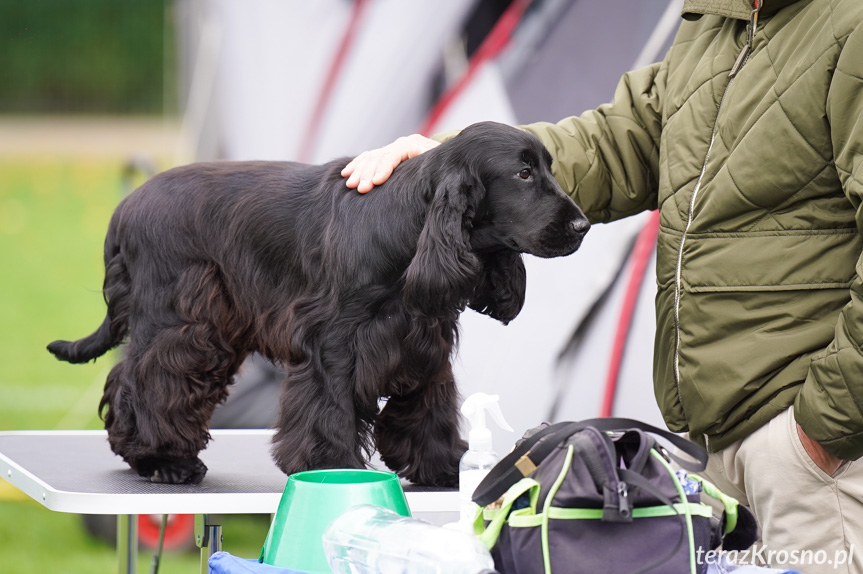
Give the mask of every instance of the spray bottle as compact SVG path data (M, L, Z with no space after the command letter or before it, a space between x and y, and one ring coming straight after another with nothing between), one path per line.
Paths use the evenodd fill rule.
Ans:
M501 428L510 432L513 430L504 419L499 404L499 396L482 393L476 393L469 396L462 405L461 411L470 423L468 441L469 447L460 460L459 469L460 517L458 528L472 532L472 525L478 506L470 500L476 488L498 461L499 457L493 449L491 432L486 425L485 415L487 411Z

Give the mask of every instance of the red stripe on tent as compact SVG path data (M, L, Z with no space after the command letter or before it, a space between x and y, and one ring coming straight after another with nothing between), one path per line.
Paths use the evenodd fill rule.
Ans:
M491 31L471 58L467 70L457 82L440 97L430 112L419 132L424 135L428 136L434 133L436 125L445 112L470 83L483 64L497 56L506 46L519 23L525 10L530 4L532 0L514 0L500 17Z
M333 59L328 69L325 80L318 98L310 121L304 134L299 152L299 160L303 162L309 161L316 145L324 113L327 108L337 81L346 60L359 26L364 10L370 2L366 0L354 0L352 11L347 27L343 35Z
M648 263L655 247L659 228L659 211L652 211L650 218L639 233L633 248L631 262L629 266L629 276L619 317L608 370L603 401L600 412L600 417L608 417L612 414L620 370L634 313Z

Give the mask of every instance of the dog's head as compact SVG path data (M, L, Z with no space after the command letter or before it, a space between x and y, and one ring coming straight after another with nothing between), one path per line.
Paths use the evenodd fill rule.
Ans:
M491 122L483 122L469 127L457 137L465 137L464 145L466 154L473 154L472 163L485 189L485 194L473 219L470 235L472 249L479 253L507 250L547 258L568 255L577 250L590 226L582 211L562 190L552 174L552 157L540 140L531 134L512 127Z
M551 156L538 138L521 130L495 122L484 122L468 126L458 136L426 154L435 154L432 162L435 179L434 193L415 256L406 274L405 301L408 306L436 314L457 302L506 323L516 317L524 303L526 276L521 254L526 253L545 258L567 255L577 250L590 225L578 207L562 190L551 173Z

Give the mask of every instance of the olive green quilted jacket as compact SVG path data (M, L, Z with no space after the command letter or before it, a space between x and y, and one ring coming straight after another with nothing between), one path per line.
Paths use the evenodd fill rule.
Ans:
M764 0L750 39L753 0L686 0L682 24L663 62L625 74L616 90L613 103L554 124L540 123L522 127L540 136L555 158L555 175L593 222L607 222L646 210L659 209L657 324L654 366L655 393L666 422L673 431L687 431L714 452L747 435L792 404L803 430L833 455L854 460L863 454L863 289L861 263L863 213L863 4L861 0Z

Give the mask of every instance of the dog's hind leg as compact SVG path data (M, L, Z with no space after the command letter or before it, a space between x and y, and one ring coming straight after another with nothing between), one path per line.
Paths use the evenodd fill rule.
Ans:
M177 286L172 295L163 276L157 284L157 274L141 275L152 282L139 279L138 304L143 318L133 317L124 361L109 378L103 403L108 409L105 420L111 446L140 475L154 482L175 483L200 483L208 469L197 456L209 440L209 421L216 406L227 397L227 388L245 355L241 339L246 330L228 298L215 265L189 266L181 276L172 281Z
M458 485L458 470L459 460L468 447L459 434L458 393L451 371L448 367L432 380L417 387L415 391L402 395L391 396L375 422L375 443L382 460L394 472L416 484L451 487Z
M200 483L208 469L197 456L209 440L209 420L215 407L226 398L228 384L242 361L242 357L213 343L214 329L204 324L192 324L163 329L154 336L140 355L132 345L127 359L116 368L116 377L110 377L103 402L109 404L106 420L111 446L137 473L153 482L168 483Z
M100 408L108 434L108 438L112 451L121 456L134 471L153 482L178 483L200 483L206 472L206 467L197 457L197 451L190 447L185 454L177 441L169 445L165 439L155 439L163 414L157 405L148 405L146 409L141 408L142 402L134 378L129 375L129 371L135 371L136 359L125 359L114 367L108 377Z

